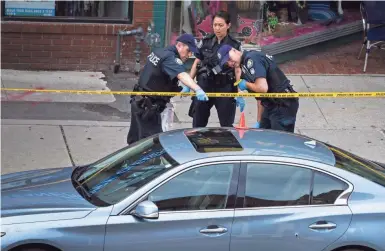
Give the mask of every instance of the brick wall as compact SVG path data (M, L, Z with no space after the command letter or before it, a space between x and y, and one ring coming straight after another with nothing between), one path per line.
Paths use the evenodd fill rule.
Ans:
M114 64L116 47L117 32L122 29L130 29L137 28L140 24L145 31L149 22L153 17L153 1L134 1L133 6L134 10L133 25L109 24L54 23L50 22L36 22L2 21L1 40L1 63L3 69L40 70L101 70L112 69ZM126 71L133 71L133 67L135 63L135 56L134 52L136 45L134 37L123 37L121 51L121 70ZM148 46L143 42L141 46L142 52L141 67L149 51Z

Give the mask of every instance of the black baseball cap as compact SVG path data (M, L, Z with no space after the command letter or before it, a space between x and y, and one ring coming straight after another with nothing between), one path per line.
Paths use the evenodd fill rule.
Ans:
M191 52L196 53L198 53L198 50L196 44L195 38L190 34L187 34L187 33L178 37L176 41L183 42L181 43L187 44Z

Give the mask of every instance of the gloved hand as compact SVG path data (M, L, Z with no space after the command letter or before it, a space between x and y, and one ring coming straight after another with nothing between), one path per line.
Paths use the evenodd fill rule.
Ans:
M260 123L257 121L254 127L255 128L260 128Z
M205 92L200 88L196 90L196 94L197 100L202 101L208 101L208 98Z
M181 92L182 93L186 93L190 92L190 88L184 85L183 86L182 84L183 88Z
M239 107L240 107L240 112L243 112L244 110L245 105L245 101L243 97L237 97L235 98L236 100L236 106Z
M243 91L247 90L246 81L244 79L240 79L240 80L234 83L234 86L236 86L242 91Z

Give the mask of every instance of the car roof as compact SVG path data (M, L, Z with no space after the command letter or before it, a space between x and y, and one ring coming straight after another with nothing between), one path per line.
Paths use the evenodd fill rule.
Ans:
M203 128L181 129L166 132L159 134L159 140L171 157L181 164L198 159L212 157L246 155L296 158L301 159L319 162L330 165L335 165L335 157L331 150L323 143L311 138L301 135L282 131L261 129L242 129L218 127L216 128Z

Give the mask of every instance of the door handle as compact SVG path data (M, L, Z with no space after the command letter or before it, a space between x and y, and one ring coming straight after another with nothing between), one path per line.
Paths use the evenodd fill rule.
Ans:
M227 232L227 228L223 227L215 226L210 226L210 227L203 229L200 230L200 233L208 234L212 234L223 233Z
M323 221L318 221L320 222L317 222L309 226L310 229L317 230L331 229L335 229L337 225L335 223Z

